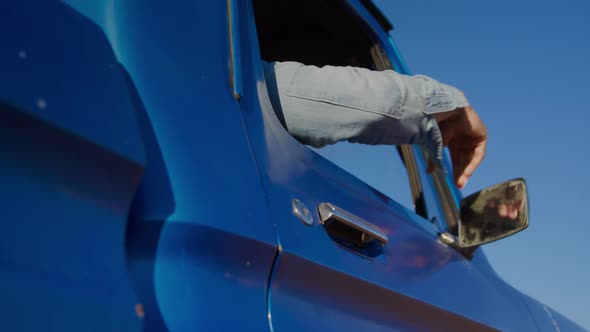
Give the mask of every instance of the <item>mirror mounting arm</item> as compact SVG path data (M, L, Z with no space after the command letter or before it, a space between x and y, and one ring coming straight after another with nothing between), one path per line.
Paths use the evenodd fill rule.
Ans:
M474 254L480 246L479 245L470 247L460 247L456 236L450 233L447 232L443 233L438 233L439 241L451 247L467 259L470 260L472 259Z

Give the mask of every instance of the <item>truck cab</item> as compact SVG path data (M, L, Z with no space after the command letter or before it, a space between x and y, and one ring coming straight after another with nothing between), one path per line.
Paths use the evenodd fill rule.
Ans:
M263 74L263 61L295 61L311 65L352 66L410 74L389 31L394 27L370 0L312 0L290 1L248 0L206 1L73 0L40 2L6 0L0 7L6 18L0 21L0 65L3 78L0 82L1 231L0 252L0 326L6 331L192 331L205 329L259 331L583 331L571 321L511 287L494 272L480 246L527 228L526 184L518 178L464 198L453 183L448 155L443 168L429 174L424 153L418 146L363 147L346 145L314 150L289 135L268 96L272 85ZM518 227L492 236L473 214L481 200L519 187L523 209ZM387 163L394 190L387 192L345 165L351 153L372 163Z

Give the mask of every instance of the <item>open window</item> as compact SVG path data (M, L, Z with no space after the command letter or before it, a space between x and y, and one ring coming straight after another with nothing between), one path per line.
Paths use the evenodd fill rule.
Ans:
M385 55L379 42L367 25L349 6L347 2L342 0L301 0L297 1L275 0L253 0L253 5L262 58L266 61L294 61L309 65L323 66L328 65L361 67L373 70L383 70L392 69L391 64ZM370 146L344 142L314 150L324 157L386 195L424 217L426 214L420 199L421 195L417 176L412 171L413 161L407 162L409 147L398 147L386 146Z
M310 65L322 66L326 65L363 67L376 70L371 53L374 43L369 37L366 29L361 28L359 22L351 15L350 11L342 1L332 0L307 0L301 1L253 0L262 58L267 61L295 61Z

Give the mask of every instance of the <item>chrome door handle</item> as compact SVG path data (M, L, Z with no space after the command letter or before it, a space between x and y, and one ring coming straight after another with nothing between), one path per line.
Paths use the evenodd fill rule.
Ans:
M328 231L329 226L336 223L345 227L339 227L339 232L343 232L343 228L345 232L351 233L357 233L356 240L357 244L361 246L373 241L377 241L380 245L384 245L388 243L388 237L383 231L376 226L357 216L330 203L322 203L318 206L321 222Z

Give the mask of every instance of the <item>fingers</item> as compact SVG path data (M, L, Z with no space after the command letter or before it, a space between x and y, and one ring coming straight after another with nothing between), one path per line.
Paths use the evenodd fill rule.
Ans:
M464 161L464 166L466 163L466 166L459 168L455 174L459 174L458 178L456 178L456 183L458 187L462 189L466 184L473 173L481 163L485 156L485 141L483 141L474 148L472 153L468 156L466 161ZM465 153L462 154L464 155L458 158L465 158Z
M504 218L509 218L513 220L514 220L518 218L519 210L515 205L505 204L501 204L499 205L498 206L498 210L497 210L499 215Z
M468 161L472 156L469 156L470 152L468 151L451 147L450 149L453 168L453 178L455 183L457 183L464 170L467 165Z
M508 211L508 216L509 218L514 220L515 219L518 217L518 212L520 212L516 208L511 206Z
M498 214L502 217L506 217L508 214L508 208L506 204L500 204L498 207Z
M477 114L470 106L457 110L453 115L439 120L439 126L443 139L444 145L449 147L453 167L454 181L459 188L463 188L466 184L471 176L482 161L485 155L485 149L487 142L487 129Z

